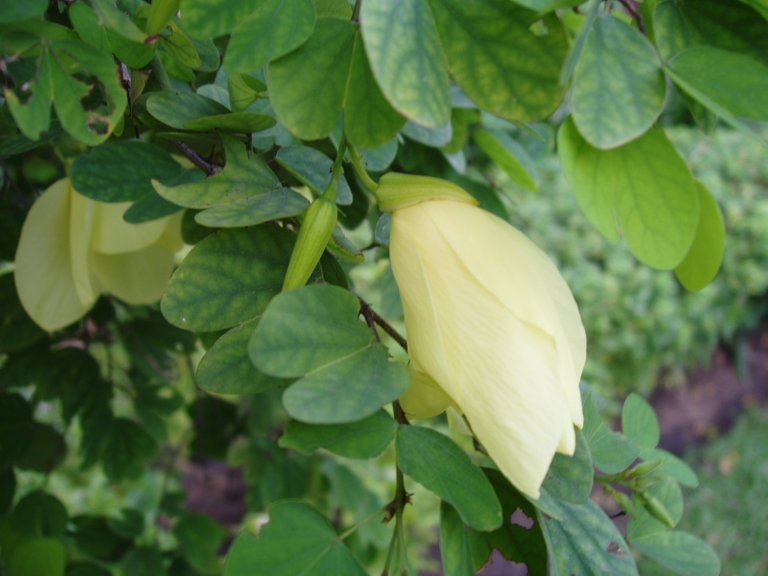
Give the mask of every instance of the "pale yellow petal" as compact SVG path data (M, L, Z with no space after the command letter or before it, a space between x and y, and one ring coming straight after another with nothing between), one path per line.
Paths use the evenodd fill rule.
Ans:
M95 202L96 214L91 246L92 250L105 254L120 254L143 249L157 242L166 230L167 219L163 218L144 223L136 224L126 222L122 217L131 203L111 203Z
M451 399L429 375L424 372L411 368L411 383L409 387L400 399L400 404L408 419L421 419L430 418L444 412L452 403Z
M15 259L15 284L23 307L33 320L44 329L52 331L64 327L83 316L95 302L95 298L91 300L81 300L78 295L71 265L70 240L70 192L68 179L62 179L51 185L33 205L24 223Z
M96 206L95 202L77 193L70 187L69 195L70 201L69 232L71 267L76 289L81 302L94 302L98 299L101 289L98 281L90 270L90 245Z
M160 246L151 246L145 249L125 254L110 254L92 253L91 260L93 270L106 291L130 304L148 304L156 302L161 298L171 274L174 262L172 252Z
M583 421L579 385L581 375L586 359L586 336L574 298L565 281L550 258L524 235L506 222L481 209L453 202L435 202L428 205L426 216L434 221L436 228L471 274L519 318L544 330L552 336L558 349L556 360L560 377L559 382L566 397L573 422L581 428Z

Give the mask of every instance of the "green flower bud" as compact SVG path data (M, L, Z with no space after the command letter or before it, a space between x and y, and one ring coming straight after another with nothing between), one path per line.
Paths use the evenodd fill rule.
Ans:
M376 192L380 209L385 212L392 212L424 201L447 200L477 205L478 201L460 187L448 181L432 177L394 173L388 173L381 178Z
M298 238L293 250L283 285L283 291L287 291L304 286L318 263L327 245L336 226L337 218L337 207L333 202L324 197L320 197L311 204L307 211L299 232Z
M648 512L658 520L670 528L674 528L676 523L664 504L656 497L645 492L636 492L639 498Z

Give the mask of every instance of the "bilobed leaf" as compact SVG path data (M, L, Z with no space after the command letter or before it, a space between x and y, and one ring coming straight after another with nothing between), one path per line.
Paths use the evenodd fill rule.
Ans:
M276 576L294 576L298 575L315 576L338 574L348 576L365 576L365 571L339 538L328 520L314 508L301 502L283 501L272 505L268 510L269 520L257 536L245 531L235 540L226 562L224 576L251 576L255 574L268 574Z
M573 118L580 132L589 143L598 148L607 149L622 145L641 135L651 127L663 110L666 92L666 84L658 55L651 42L636 29L609 14L598 17L587 37L584 48L574 73L572 98Z
M609 574L613 576L637 576L638 572L632 553L613 522L596 503L589 499L578 505L560 501L555 503L557 507L557 519L538 512L538 519L544 534L550 558L549 567L551 576L569 576L573 574Z
M181 22L186 31L195 38L213 38L230 32L240 25L258 6L260 0L184 0Z
M282 123L296 136L305 140L313 140L327 137L338 123L343 106L355 35L355 28L352 22L333 18L319 19L311 36L301 47L269 64L267 77L272 105Z
M128 551L121 559L120 564L121 573L127 575L143 575L166 576L167 572L165 568L162 554L158 549L146 546L138 546Z
M199 242L186 257L169 282L161 304L161 311L170 323L188 330L208 332L231 327L256 317L263 312L271 298L280 292L293 244L292 234L278 227L262 226L254 228L227 230L212 234Z
M387 447L394 437L397 425L391 416L383 410L379 410L369 417L356 421L343 424L321 425L308 424L295 420L290 420L280 441L281 447L297 450L306 453L311 453L318 449L323 448L338 455L350 458L372 458L377 456Z
M304 146L289 146L280 149L276 157L278 163L301 182L308 187L317 195L321 195L331 182L333 161L316 149ZM344 206L352 204L352 193L345 176L341 175L338 181L337 204Z
M188 67L192 69L198 69L202 63L201 59L190 37L186 35L180 27L172 22L170 26L169 34L160 35L160 44L170 57L176 60L180 65Z
M640 261L659 269L671 269L680 264L690 250L699 223L699 203L696 183L687 166L660 128L652 128L641 137L619 148L603 151L592 147L578 132L570 118L561 127L558 137L558 148L565 175L573 187L581 208L599 231L611 241L616 242L623 235L632 251Z
M71 175L72 186L83 196L103 202L119 202L134 201L146 195L157 196L150 180L154 178L162 182L166 182L179 176L184 168L165 150L147 142L139 140L112 140L102 145L91 149L77 156L72 164Z
M696 472L685 462L673 454L662 449L655 448L651 450L644 450L642 453L642 458L647 461L659 460L661 463L658 470L672 478L681 484L691 488L696 488L699 484Z
M261 371L279 377L299 377L328 364L350 356L372 345L373 335L370 329L357 318L360 306L357 298L346 290L327 285L312 285L283 293L272 300L260 321L251 341L249 349L252 361Z
M653 409L649 403L636 393L632 393L625 400L622 411L622 433L635 443L642 450L650 450L656 447L660 439L660 433L659 422Z
M560 71L568 51L568 41L564 30L557 20L548 21L546 33L537 34L529 28L538 18L537 14L507 0L490 0L480 3L468 3L461 0L432 0L431 4L451 73L467 94L480 108L506 118L516 120L531 120L544 118L555 110L563 95L563 88L559 82Z
M133 22L129 16L109 0L91 0L91 5L98 16L100 25L110 29L129 40L139 43L143 43L146 39L147 35Z
M665 60L670 58L693 43L693 33L689 28L689 24L682 12L680 5L672 0L664 0L657 5L653 14L653 26L656 46L661 56Z
M13 274L7 273L0 275L0 353L5 353L15 350L22 349L45 337L45 332L34 323L22 307L15 286Z
M268 62L285 54L302 45L313 32L315 25L315 11L311 0L268 0L258 3L253 12L234 29L228 44L224 62L224 66L228 72L250 72L258 69Z
M480 470L471 461L465 452L449 438L438 432L427 428L410 425L399 427L396 442L397 462L402 471L455 508L464 523L477 530L490 531L499 527L502 522L501 505L490 483Z
M282 185L263 160L256 156L249 156L247 149L238 141L230 138L223 140L226 153L226 164L221 172L204 180L187 183L175 186L167 186L156 180L151 181L156 191L163 197L176 204L190 208L203 208L240 202L280 189Z
M534 166L523 149L510 137L505 133L486 130L475 131L474 137L476 144L501 168L516 182L528 189L534 191L538 190L538 177Z
M23 496L15 506L11 516L11 526L16 533L23 537L40 536L62 538L66 533L69 519L66 509L58 498L41 490L36 490Z
M303 422L321 424L328 424L354 422L373 414L383 406L397 399L408 388L410 380L408 371L404 364L389 361L387 350L382 344L364 348L346 357L335 359L308 373L288 388L283 395L283 403L289 415Z
M269 376L256 370L248 355L248 344L258 320L253 320L233 328L219 338L203 357L198 365L196 372L196 384L205 391L223 394L248 394L264 392L269 390L278 389L287 385L287 381Z
M283 378L302 377L283 394L283 403L291 416L304 422L320 424L352 422L373 414L383 405L397 398L408 386L408 372L402 364L389 362L386 350L382 345L374 345L372 331L357 319L359 304L356 298L345 290L328 285L313 285L280 294L268 306L253 335L249 349L251 360L264 373Z
M453 507L443 501L440 508L440 549L443 571L446 576L473 576L487 561L491 551L490 547L481 534L465 525Z
M0 4L0 23L17 22L26 20L42 16L48 6L48 0L28 0L24 2L4 2Z
M716 276L722 263L725 251L725 228L722 214L716 200L701 182L697 182L700 208L700 221L693 244L688 254L675 270L676 277L688 290L697 291L707 286Z
M288 188L279 188L273 191L251 197L245 200L211 207L196 214L195 221L205 226L225 228L252 226L275 220L296 216L304 212L309 205L308 199Z
M399 2L363 2L360 16L361 27L365 48L372 71L383 94L395 109L404 116L428 127L439 127L450 121L449 79L446 60L428 0L406 0Z
M768 66L762 62L749 55L724 50L707 46L694 46L678 53L667 62L666 70L675 82L691 96L731 123L739 119L768 120Z
M657 532L638 538L629 537L633 547L675 573L686 576L718 576L721 572L721 564L717 555L707 543L695 536L686 532L674 530Z
M15 547L6 564L7 576L64 576L65 572L67 553L63 543L57 538L34 538L25 540Z

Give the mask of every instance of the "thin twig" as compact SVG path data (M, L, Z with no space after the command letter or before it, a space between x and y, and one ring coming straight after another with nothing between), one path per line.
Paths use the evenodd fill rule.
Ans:
M360 311L361 313L369 324L375 323L407 352L408 348L407 341L402 335L377 313L371 307L368 303L359 296L357 296L360 304Z
M216 174L222 169L220 167L205 159L192 148L183 142L175 141L174 144L178 150L196 166L205 172L208 177Z
M646 32L642 17L637 8L637 4L636 0L619 0L620 3L625 9L637 24L639 31L645 34Z

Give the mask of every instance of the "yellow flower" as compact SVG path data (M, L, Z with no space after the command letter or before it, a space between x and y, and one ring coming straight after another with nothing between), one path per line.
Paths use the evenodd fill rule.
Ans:
M126 223L122 217L129 204L96 202L76 193L67 177L51 185L33 205L24 223L15 259L15 283L22 305L33 320L44 329L51 331L61 328L84 316L96 302L101 292L108 292L131 304L149 304L159 300L170 276L174 262L174 255L182 246L179 215L140 224Z
M579 383L586 356L586 337L574 298L552 261L529 239L506 222L475 206L475 200L453 184L435 179L392 174L383 177L378 191L385 206L393 212L390 245L391 265L401 293L414 378L400 405L411 418L431 417L452 406L464 413L474 433L502 472L522 493L538 499L541 485L556 451L571 455L575 448L575 428L583 425ZM413 198L407 200L408 189L416 190ZM398 198L393 205L387 198Z

